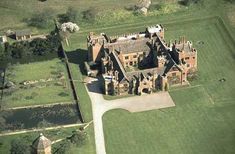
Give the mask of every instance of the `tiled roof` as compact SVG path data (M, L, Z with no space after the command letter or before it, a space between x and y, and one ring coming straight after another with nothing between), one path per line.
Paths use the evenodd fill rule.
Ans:
M142 38L135 40L131 40L120 42L118 42L110 46L109 48L112 49L123 52L124 54L136 52L147 52L145 51L149 52L150 50L149 44L150 39L148 38Z
M38 138L34 141L32 145L35 149L40 150L42 150L50 146L51 146L51 141L48 139L41 133Z

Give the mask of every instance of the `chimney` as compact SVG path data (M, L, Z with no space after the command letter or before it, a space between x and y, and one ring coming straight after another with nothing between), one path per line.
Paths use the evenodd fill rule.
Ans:
M117 71L115 71L115 79L118 80L118 76L119 72Z

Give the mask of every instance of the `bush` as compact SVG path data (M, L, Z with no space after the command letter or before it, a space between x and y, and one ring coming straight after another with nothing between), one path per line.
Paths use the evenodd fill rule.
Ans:
M43 12L37 13L33 15L32 16L29 20L26 20L26 21L29 26L33 26L39 28L45 28L49 26L49 25L53 23L53 11L49 10L44 10Z
M129 11L122 9L117 9L115 10L106 10L108 11L98 13L96 17L96 22L116 21L120 21L125 20L128 18L129 18L133 17L133 13Z
M62 92L58 94L59 96L64 97L68 96L70 95L64 92Z
M152 4L154 5L150 5L149 11L161 10L162 8L162 4Z
M98 9L94 7L92 7L82 12L82 18L87 21L94 22L97 14L98 14Z
M70 138L71 143L75 144L77 146L81 146L86 144L87 138L87 133L83 131L74 131L72 136Z
M78 19L78 12L75 8L71 7L69 7L66 12L65 14L59 15L59 20L61 23L72 22L76 22Z
M186 6L190 6L192 4L198 3L203 1L201 0L182 0L178 2L181 3L179 4Z
M64 154L69 152L71 147L71 142L67 141L69 140L65 140L61 142L60 146L56 149L52 150L55 151L52 153L57 154Z

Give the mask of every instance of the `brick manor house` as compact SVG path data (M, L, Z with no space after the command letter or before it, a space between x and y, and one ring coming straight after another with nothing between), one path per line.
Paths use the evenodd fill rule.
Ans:
M149 93L159 91L164 91L168 90L169 86L176 85L181 85L188 84L187 77L190 73L194 73L197 69L197 50L192 47L192 42L186 41L184 37L181 37L179 41L171 42L167 44L164 40L164 29L162 25L157 25L146 28L146 32L113 37L109 37L105 34L95 35L91 32L87 38L88 52L88 63L86 63L86 67L88 75L92 75L92 65L96 65L101 75L102 73L102 81L103 85L102 88L105 95L116 95L135 94L140 95L143 93Z

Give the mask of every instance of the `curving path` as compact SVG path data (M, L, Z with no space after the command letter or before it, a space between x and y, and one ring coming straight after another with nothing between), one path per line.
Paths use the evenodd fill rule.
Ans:
M152 94L148 94L140 96L136 96L125 98L118 99L109 101L104 99L102 94L99 88L100 87L99 82L97 79L90 79L90 83L87 84L86 88L92 102L92 106L93 118L95 135L96 151L97 154L106 154L105 148L105 144L103 130L102 117L105 112L114 109L124 109L129 111L130 112L138 112L157 109L171 107L175 106L175 105L173 101L168 92L161 92Z

